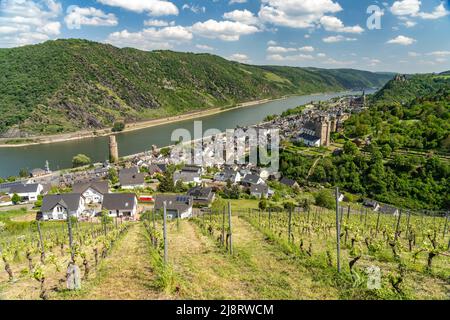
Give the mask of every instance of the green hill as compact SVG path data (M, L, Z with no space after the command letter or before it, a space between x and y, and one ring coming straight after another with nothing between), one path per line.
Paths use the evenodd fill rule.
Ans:
M133 121L179 114L198 109L233 106L237 103L257 99L278 97L289 94L304 94L366 87L383 86L392 75L345 69L335 70L266 66L253 66L228 61L215 55L160 51L146 52L129 48L121 49L108 45L82 40L53 40L42 44L9 49L0 49L0 113L0 135L11 137L24 136L31 134L49 134L74 131L87 128L93 129L111 126L115 120Z

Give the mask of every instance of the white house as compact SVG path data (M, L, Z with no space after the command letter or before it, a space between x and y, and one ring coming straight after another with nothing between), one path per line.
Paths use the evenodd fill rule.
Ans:
M94 182L82 183L77 183L73 185L72 189L74 193L79 193L83 195L87 204L94 203L99 204L97 203L102 203L104 195L109 192L109 186L108 181L92 181Z
M135 217L137 213L138 207L137 205L138 203L136 195L133 193L112 193L110 194L105 194L103 198L102 210L106 210L111 217Z
M44 196L41 208L41 215L43 220L66 220L68 215L78 217L82 214L85 209L85 201L84 197L80 194L70 193L72 194L68 194L48 195Z
M42 185L38 183L34 183L32 184L16 184L12 185L9 189L8 194L11 198L14 194L17 194L21 199L21 201L28 202L28 201L32 202L38 200L38 196L42 193L43 189Z
M320 147L321 145L321 139L318 137L304 132L299 135L298 134L297 140L304 143L306 146L313 147Z
M178 217L184 219L192 217L193 200L193 196L177 195L157 195L155 198L155 203L154 210L163 210L165 201L166 205L166 212L169 219L174 219Z

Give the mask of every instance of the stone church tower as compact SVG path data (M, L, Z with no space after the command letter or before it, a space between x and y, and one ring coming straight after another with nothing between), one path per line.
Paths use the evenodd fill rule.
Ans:
M320 121L317 122L316 132L316 136L320 138L321 142L321 146L329 146L330 144L331 126L331 122L326 117L322 116L321 118L320 116Z

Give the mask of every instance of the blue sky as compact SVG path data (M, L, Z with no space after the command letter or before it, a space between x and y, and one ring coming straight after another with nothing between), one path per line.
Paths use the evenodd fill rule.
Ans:
M144 50L169 49L178 51L207 52L219 55L228 59L255 64L268 64L333 68L354 68L374 71L417 72L438 72L450 69L450 1L430 0L404 0L392 1L354 0L0 0L0 47L12 47L43 42L50 39L65 38L84 38L121 47L129 46ZM370 16L367 11L372 4L378 7L373 21L380 21L379 28L369 28L367 22Z

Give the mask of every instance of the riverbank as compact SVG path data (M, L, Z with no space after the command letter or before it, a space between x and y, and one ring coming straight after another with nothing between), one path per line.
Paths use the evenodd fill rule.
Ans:
M92 138L106 136L139 130L166 124L189 120L195 119L201 117L205 117L215 115L221 113L265 103L275 101L287 99L290 96L284 96L284 97L273 99L263 99L246 102L237 105L233 107L218 107L210 109L206 109L169 117L147 120L126 124L125 129L119 132L113 132L111 127L98 130L84 130L70 133L66 133L55 135L38 136L23 138L0 138L0 148L9 148L22 147L34 145L47 144ZM22 143L19 141L25 141Z

